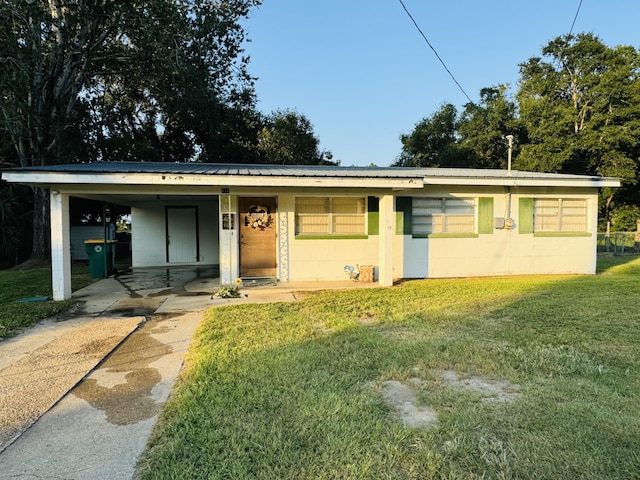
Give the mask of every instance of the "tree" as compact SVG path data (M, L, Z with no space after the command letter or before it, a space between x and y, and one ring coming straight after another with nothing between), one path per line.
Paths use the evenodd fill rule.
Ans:
M0 265L13 265L18 258L22 259L29 254L27 247L31 241L31 233L28 219L32 212L33 195L28 187L20 185L13 185L0 182ZM0 168L10 168L18 165L17 155L6 132L0 131Z
M332 161L332 154L328 151L320 151L319 146L319 139L314 135L312 123L303 115L291 110L275 111L264 119L264 125L258 135L257 149L262 163L312 165L336 165L339 163Z
M608 197L606 204L612 206L638 202L637 186L639 170L640 141L640 53L631 46L606 47L599 38L591 34L562 35L550 42L542 51L543 56L533 58L520 66L520 87L517 96L521 118L527 130L528 142L523 145L518 161L518 167L527 170L612 176L622 178L623 187L615 192L604 192Z
M409 134L401 134L402 151L394 165L406 167L457 167L472 166L472 152L458 145L458 113L456 107L451 104L444 104L430 117L426 117L416 124L413 131Z
M483 168L504 168L507 156L506 134L515 136L513 167L522 170L610 176L622 178L622 187L618 189L604 188L601 194L604 216L622 224L640 202L639 182L640 169L640 52L631 46L606 47L593 33L559 36L542 49L542 57L535 57L520 65L520 81L514 100L507 96L507 87L503 85L481 89L479 103L468 103L459 118L453 105L446 104L431 116L418 123L412 133L401 137L403 148L396 165L405 166L461 166ZM613 215L619 208L625 214Z
M3 233L0 236L0 259L8 259L13 264L14 259L21 257L24 249L24 242L27 238L29 232L26 215L29 213L29 207L30 203L25 196L25 187L24 187L4 183L0 185L0 231Z
M246 70L248 60L243 54L244 32L238 21L261 0L194 1L166 0L140 0L121 2L106 0L3 0L0 4L0 118L2 129L9 134L22 166L43 165L77 161L85 158L110 160L137 159L192 160L201 152L209 153L213 148L203 132L212 130L208 115L218 120L215 140L228 141L232 136L229 129L220 126L229 107L234 113L245 111L253 100L252 81ZM44 257L48 252L48 194L37 188L34 195L34 238L32 257Z
M637 231L638 226L637 222L640 221L640 206L636 205L622 205L614 210L609 217L611 231L616 232L626 232Z
M524 142L526 134L520 124L517 114L517 108L515 102L506 97L508 88L505 84L493 87L483 88L480 92L480 100L478 104L472 103L467 104L459 120L458 131L460 137L459 144L473 153L474 164L472 166L476 168L506 168L508 156L507 152L508 144L505 139L507 135L512 135L518 139L515 150L517 154L517 145Z

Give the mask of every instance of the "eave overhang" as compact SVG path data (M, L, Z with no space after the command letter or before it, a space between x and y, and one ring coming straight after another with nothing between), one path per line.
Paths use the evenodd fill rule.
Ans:
M330 188L373 188L396 189L418 189L423 188L423 179L419 177L406 178L388 177L341 177L337 176L325 177L312 176L308 177L281 176L221 175L167 174L123 173L108 174L104 173L89 174L85 173L49 172L33 172L7 171L2 174L2 178L8 182L25 184L33 186L98 185L124 185L183 186L238 187L266 186L271 187L307 187Z
M531 172L513 170L446 168L355 167L219 164L130 162L95 162L89 163L20 168L5 170L1 177L9 182L71 191L81 185L85 188L95 186L97 190L122 189L138 187L142 190L169 188L175 189L194 188L212 189L228 187L313 188L356 188L398 190L421 189L429 185L478 187L489 186L512 187L562 187L585 188L619 187L621 181L616 178L566 174Z
M424 177L424 185L488 186L519 187L562 187L585 188L620 187L620 180L616 178L602 177L582 177L576 176L573 178L520 178L512 177L490 178L448 177Z

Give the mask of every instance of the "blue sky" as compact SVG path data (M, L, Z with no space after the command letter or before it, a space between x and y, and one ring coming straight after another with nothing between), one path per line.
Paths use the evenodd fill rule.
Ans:
M245 50L251 57L249 72L255 76L259 110L267 114L275 110L291 109L306 116L312 123L322 149L329 150L342 165L368 165L389 166L401 151L400 134L411 132L417 122L436 111L444 103L452 103L461 110L467 99L420 35L398 0L264 0L263 5L253 10L244 24L250 41ZM480 89L499 84L517 85L518 65L537 55L550 40L570 31L580 0L539 0L524 2L496 0L404 0L405 5L442 59L472 100L477 102ZM609 46L624 44L640 48L640 2L634 0L583 0L573 31L595 33Z

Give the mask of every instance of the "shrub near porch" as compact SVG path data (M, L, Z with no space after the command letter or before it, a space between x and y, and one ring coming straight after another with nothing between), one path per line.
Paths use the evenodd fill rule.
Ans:
M142 478L254 478L265 479L408 478L633 478L640 469L640 403L638 313L631 307L640 304L639 259L606 269L596 276L560 276L411 281L393 288L311 294L295 304L243 305L209 310L198 332L182 378L164 412L140 466ZM386 401L385 386L392 380L413 390L417 407L431 407L438 417L434 426L415 428L406 425L394 406ZM490 401L491 395L464 386L469 379L510 386L519 393L504 401Z

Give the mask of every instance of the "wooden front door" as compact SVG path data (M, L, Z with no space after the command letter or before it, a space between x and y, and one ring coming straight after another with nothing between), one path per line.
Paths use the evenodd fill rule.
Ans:
M240 277L276 277L276 242L277 238L276 223L276 197L240 197L238 201L240 222L239 226L240 232L239 238L240 246Z

